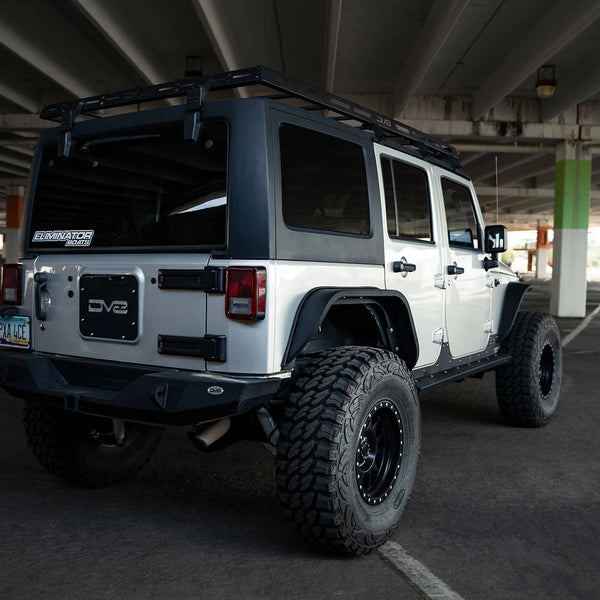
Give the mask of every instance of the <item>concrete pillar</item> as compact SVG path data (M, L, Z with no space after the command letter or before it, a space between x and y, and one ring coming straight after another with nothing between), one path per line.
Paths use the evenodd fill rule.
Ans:
M538 220L537 233L536 256L536 279L545 279L547 276L548 254L549 243L548 238L548 232L550 228L546 220Z
M6 263L13 263L18 261L20 252L19 245L19 230L22 220L24 201L24 186L20 185L9 185L7 189L6 202L6 225L4 245L4 259Z
M591 181L591 153L589 143L565 141L558 144L556 154L555 185L553 266L552 290L550 310L553 315L565 317L584 317L586 312L586 294L587 240L589 220Z

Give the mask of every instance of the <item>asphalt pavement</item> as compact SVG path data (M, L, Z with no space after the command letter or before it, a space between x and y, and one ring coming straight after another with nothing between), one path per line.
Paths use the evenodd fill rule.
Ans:
M275 492L273 456L259 443L241 442L218 453L202 454L191 445L183 431L169 430L153 460L129 483L94 490L71 487L46 472L29 453L21 426L22 402L0 393L0 599L180 599L213 598L218 599L423 598L420 591L378 551L362 558L338 558L316 553L291 533L281 517ZM495 399L493 374L452 385L422 395L422 448L415 491L394 540L465 600L600 599L600 390L600 315L565 348L563 389L557 413L549 425L541 429L523 429L504 426ZM526 296L524 307L548 310L549 287L545 283ZM600 303L600 284L589 285L588 314ZM582 319L559 319L562 336L576 328Z

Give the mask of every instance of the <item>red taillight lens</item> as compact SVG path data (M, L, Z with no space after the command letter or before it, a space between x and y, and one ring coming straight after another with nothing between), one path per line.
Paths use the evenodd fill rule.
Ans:
M258 267L228 267L227 272L226 297L225 313L227 317L233 319L261 319L265 318L266 296L266 269Z
M20 305L22 302L22 282L23 278L22 265L18 264L5 264L2 268L2 273L1 296L2 303L12 305Z

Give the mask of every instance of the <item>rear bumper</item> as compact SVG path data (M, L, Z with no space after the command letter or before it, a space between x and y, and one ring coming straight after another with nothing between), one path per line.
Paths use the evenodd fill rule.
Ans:
M13 395L45 401L68 410L130 420L138 420L167 425L190 425L243 413L266 404L277 394L285 380L281 377L255 377L233 376L213 373L155 369L134 365L66 358L26 351L1 349L0 354L0 385Z

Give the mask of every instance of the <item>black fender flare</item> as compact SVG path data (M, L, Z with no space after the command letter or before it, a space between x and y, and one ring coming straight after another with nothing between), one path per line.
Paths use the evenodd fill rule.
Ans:
M498 333L499 341L502 341L509 333L513 325L515 320L524 295L531 288L530 284L518 282L509 282L507 287L502 308Z
M304 347L309 341L313 333L323 322L332 306L342 304L361 304L379 307L386 322L379 327L385 327L386 331L381 331L384 339L391 338L394 347L390 349L402 355L409 368L413 367L417 360L418 354L418 341L409 304L404 295L394 290L385 290L377 288L334 288L325 287L313 289L304 296L298 307L294 320L282 362L283 367L297 357ZM396 323L408 323L410 331L397 331Z

